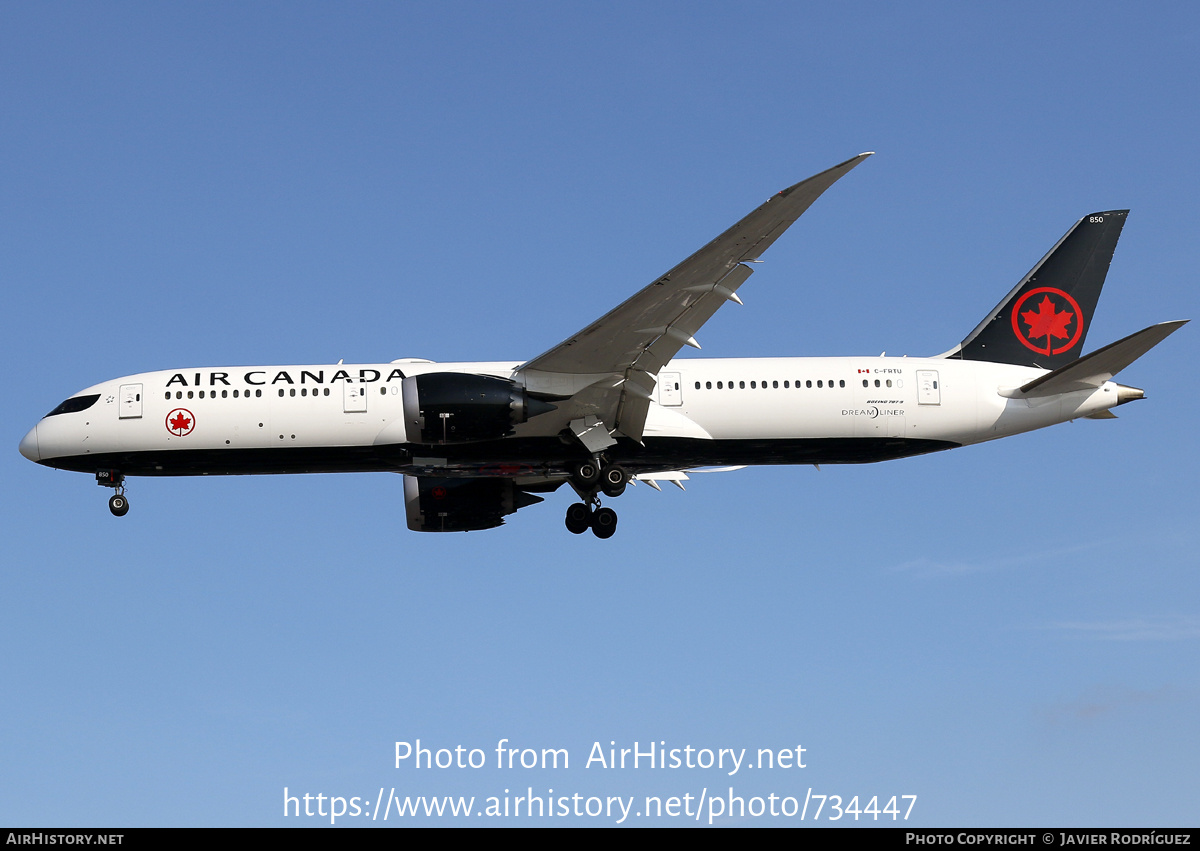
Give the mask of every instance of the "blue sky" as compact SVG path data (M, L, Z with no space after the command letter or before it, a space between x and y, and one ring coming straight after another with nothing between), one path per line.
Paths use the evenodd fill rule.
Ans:
M934 354L953 346L1082 214L1131 208L1087 345L1092 349L1160 320L1195 317L1199 15L1190 4L666 4L109 4L7 4L0 13L0 263L8 320L2 353L19 393L2 406L6 588L0 599L0 823L43 825L273 825L329 823L283 816L283 791L374 799L381 787L405 795L578 794L588 796L770 795L918 796L909 825L1194 825L1200 648L1192 381L1197 332L1189 325L1121 375L1148 395L1113 421L1083 421L955 452L866 467L764 468L693 478L686 493L635 488L620 500L621 529L610 542L564 532L565 493L487 533L425 536L405 530L401 479L388 475L130 480L131 514L116 521L90 477L37 467L17 455L19 437L64 397L106 378L154 369L227 364L522 359L541 352L623 300L779 189L867 149L879 152L825 195L770 251L742 297L703 329L706 356ZM594 742L719 749L806 748L804 770L585 769ZM568 748L568 770L395 769L395 741L431 746ZM765 816L717 824L794 824Z

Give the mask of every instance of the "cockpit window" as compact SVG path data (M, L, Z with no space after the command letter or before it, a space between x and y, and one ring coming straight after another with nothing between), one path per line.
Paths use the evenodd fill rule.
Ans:
M89 408L94 405L99 398L99 394L73 397L66 400L45 416L48 417L57 415L82 411Z

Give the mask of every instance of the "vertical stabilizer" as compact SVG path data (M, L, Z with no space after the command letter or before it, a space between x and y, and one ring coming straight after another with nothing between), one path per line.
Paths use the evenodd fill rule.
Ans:
M1033 366L1054 370L1079 358L1128 210L1116 210L1093 213L1081 219L1021 281L988 316L948 357Z

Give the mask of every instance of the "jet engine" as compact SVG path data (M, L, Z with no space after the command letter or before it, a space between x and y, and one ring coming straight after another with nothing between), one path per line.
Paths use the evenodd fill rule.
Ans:
M511 479L499 478L436 478L404 475L404 483L407 523L409 530L430 532L473 531L497 527L504 523L503 517L523 507L543 501L542 497L531 494L516 487Z
M409 443L426 444L459 443L497 439L513 433L514 427L534 416L554 410L554 406L528 396L523 388L508 380L472 374L447 372L421 374L403 379L402 388L406 438Z

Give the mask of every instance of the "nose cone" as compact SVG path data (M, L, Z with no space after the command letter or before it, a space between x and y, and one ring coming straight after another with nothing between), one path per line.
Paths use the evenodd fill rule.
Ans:
M19 450L22 455L28 459L36 462L40 460L40 453L37 435L37 427L35 426L21 440L19 446Z

